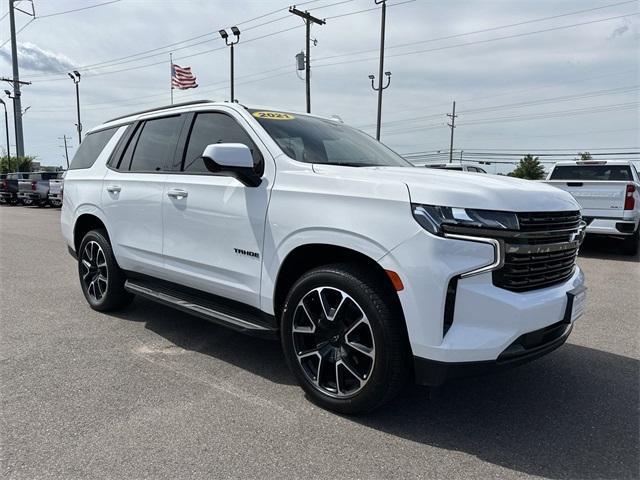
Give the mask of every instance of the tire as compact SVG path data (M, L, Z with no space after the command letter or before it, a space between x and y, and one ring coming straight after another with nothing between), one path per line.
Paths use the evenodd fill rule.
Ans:
M98 311L110 311L120 309L129 305L135 296L124 289L126 278L124 274L117 264L105 229L97 229L89 232L84 236L78 251L78 271L81 287L84 295L91 308Z
M370 269L354 264L334 264L313 269L301 277L290 290L283 309L281 325L281 342L287 362L299 383L313 402L326 409L345 414L366 413L386 403L398 394L404 386L410 371L410 349L400 305L394 293Z
M640 226L634 234L624 240L623 249L623 253L633 256L637 254L639 249L640 243Z

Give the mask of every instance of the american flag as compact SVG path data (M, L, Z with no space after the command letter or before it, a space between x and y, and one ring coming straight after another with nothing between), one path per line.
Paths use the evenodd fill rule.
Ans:
M191 67L181 67L177 65L172 63L172 68L171 85L172 89L178 89L182 90L186 89L195 88L199 86L196 82L196 78L191 71Z

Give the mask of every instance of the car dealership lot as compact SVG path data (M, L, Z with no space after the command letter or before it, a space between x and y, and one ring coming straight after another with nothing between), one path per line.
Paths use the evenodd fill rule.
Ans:
M578 262L586 272L589 295L586 314L579 320L567 345L540 360L503 374L451 382L429 398L425 389L412 388L394 402L367 416L343 417L321 410L306 400L287 369L278 343L245 336L141 299L124 312L105 315L89 309L80 290L75 266L60 235L59 210L4 206L0 210L0 329L2 474L8 478L218 478L222 477L363 478L519 478L530 476L557 478L638 478L639 353L638 342L640 265L638 259L610 253L617 245L588 239Z

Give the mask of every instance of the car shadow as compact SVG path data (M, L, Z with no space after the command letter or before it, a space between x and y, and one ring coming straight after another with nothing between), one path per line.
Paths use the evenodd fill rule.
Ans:
M579 257L604 259L605 260L623 261L630 262L640 262L640 253L633 255L626 254L622 252L622 245L623 241L619 239L600 235L587 235L579 251Z
M640 475L639 464L639 361L634 359L568 343L557 351L538 361L504 373L452 382L446 385L428 401L421 397L417 388L378 411L364 417L355 417L353 421L390 434L430 446L467 453L488 462L527 474L559 479L636 478Z
M295 380L288 370L279 342L272 339L255 337L237 332L185 313L136 296L132 305L125 310L110 315L130 321L145 322L145 328L164 338L177 347L213 357L241 368L278 384L291 385L295 384Z
M345 419L401 438L433 447L464 452L496 465L527 474L559 479L638 478L640 474L638 463L639 453L640 362L635 359L573 344L567 345L537 361L503 373L453 381L434 391L419 387L409 387L399 398L370 414ZM143 299L136 299L132 306L117 316L131 321L146 322L145 327L176 345L227 362L275 383L289 385L296 383L288 370L278 342L244 335Z

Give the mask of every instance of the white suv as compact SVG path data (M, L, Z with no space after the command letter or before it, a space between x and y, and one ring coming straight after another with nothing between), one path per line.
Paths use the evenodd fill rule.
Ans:
M426 385L439 385L447 378L517 364L540 356L563 344L585 306L584 276L575 263L584 228L577 202L568 193L546 185L512 178L413 167L397 154L363 133L334 120L303 114L248 108L239 104L198 102L143 112L109 121L88 133L66 175L61 227L72 254L77 258L80 284L90 307L103 311L125 307L136 294L244 332L279 337L289 366L311 399L326 408L345 413L368 411L391 399L409 378Z

